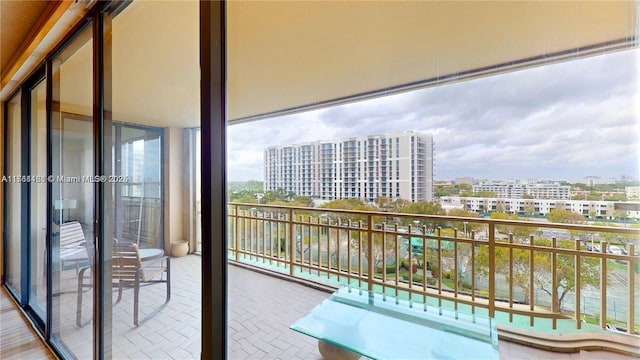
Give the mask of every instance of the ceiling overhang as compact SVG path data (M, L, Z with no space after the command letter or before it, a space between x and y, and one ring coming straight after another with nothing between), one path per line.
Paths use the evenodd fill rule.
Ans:
M506 2L394 1L378 2L334 1L303 2L291 1L229 1L227 5L227 116L230 123L246 121L306 110L377 96L578 58L638 46L638 3L634 1L570 1L564 2L530 1ZM42 19L38 30L18 48L10 69L2 69L2 85L0 99L4 100L44 58L86 11L88 2L62 1L48 17ZM151 66L172 69L173 78L180 79L180 70L170 64L168 56L153 56ZM197 41L171 43L171 53L197 53ZM193 89L188 98L199 99L198 77L184 75L185 88ZM196 10L193 21L188 26L198 23ZM153 99L159 104L171 99ZM185 75L194 69L184 69Z
M465 1L406 1L361 2L353 1L303 2L250 2L238 1L229 3L227 12L228 86L228 118L232 121L250 120L325 106L422 87L556 62L637 46L638 18L636 1L552 1Z
M45 58L62 39L72 27L80 21L89 8L91 3L87 1L64 0L60 1L10 1L2 0L0 4L3 20L0 24L0 39L2 51L0 74L0 101L4 101Z

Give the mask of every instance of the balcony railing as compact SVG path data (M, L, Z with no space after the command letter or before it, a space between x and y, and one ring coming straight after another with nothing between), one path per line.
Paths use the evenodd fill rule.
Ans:
M229 207L229 258L287 272L292 276L333 284L349 284L406 297L417 302L425 302L495 317L504 324L519 325L525 320L529 327L559 330L584 331L606 329L634 334L638 329L638 287L639 257L635 253L640 231L628 228L453 217L289 207L231 203ZM607 247L617 251L608 254Z
M639 285L640 259L636 253L640 230L628 228L521 221L356 211L230 203L228 211L229 229L229 259L286 273L290 276L333 285L347 284L406 298L412 301L495 317L499 323L515 329L547 331L566 333L602 333L610 330L635 336L639 329L637 293Z

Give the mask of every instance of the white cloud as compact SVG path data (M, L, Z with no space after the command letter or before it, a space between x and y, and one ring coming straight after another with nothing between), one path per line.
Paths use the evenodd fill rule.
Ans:
M268 146L381 134L410 130L433 133L436 144L436 179L451 179L457 176L472 176L478 178L507 178L536 177L544 179L571 179L589 175L612 177L639 175L639 157L638 150L640 122L639 92L638 88L640 51L632 50L536 68L439 87L431 88L324 109L233 126L229 126L229 180L263 179L263 149Z

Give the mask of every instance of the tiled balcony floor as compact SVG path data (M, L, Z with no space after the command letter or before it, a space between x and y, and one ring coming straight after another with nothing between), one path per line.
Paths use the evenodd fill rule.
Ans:
M314 339L290 330L289 325L327 297L329 293L239 267L230 265L228 285L229 293L229 329L228 352L229 359L321 359ZM125 291L122 302L113 308L113 335L112 358L117 359L183 359L200 358L200 256L191 255L172 259L172 300L157 314L137 328L133 326L131 316L133 295L130 289ZM67 293L60 296L61 328L62 340L82 359L89 359L91 355L91 324L79 328L75 327L76 301L74 290L76 283L75 270L65 271L62 287ZM500 359L601 359L612 360L629 358L619 354L597 351L566 354L544 351L500 340ZM142 315L163 302L164 286L159 284L144 288L141 292L140 304ZM91 299L87 292L84 299L85 309L82 316L89 314Z

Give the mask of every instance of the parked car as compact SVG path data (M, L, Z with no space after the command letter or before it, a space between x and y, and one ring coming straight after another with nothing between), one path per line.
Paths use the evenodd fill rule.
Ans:
M608 248L608 252L612 254L619 255L626 255L627 253L626 249L625 249L622 247L615 245L610 245Z

